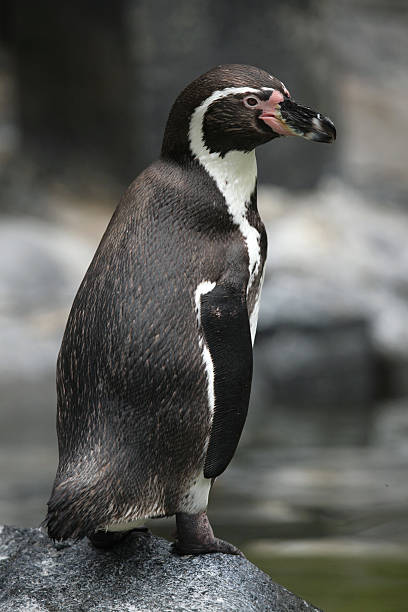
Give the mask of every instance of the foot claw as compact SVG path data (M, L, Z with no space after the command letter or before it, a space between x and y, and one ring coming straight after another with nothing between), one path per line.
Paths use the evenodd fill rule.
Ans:
M201 544L189 545L185 543L182 544L177 541L173 544L173 548L174 552L181 556L216 553L220 553L236 555L245 558L242 552L238 548L226 541L214 537L214 540Z
M245 558L245 556L237 547L226 541L217 538L216 537L215 542L218 548L217 547L217 552L236 555Z

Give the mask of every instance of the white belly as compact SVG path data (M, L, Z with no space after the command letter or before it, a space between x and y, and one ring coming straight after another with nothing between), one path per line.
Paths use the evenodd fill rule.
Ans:
M205 478L202 472L196 479L194 479L184 496L182 502L179 506L179 511L193 514L204 511L206 510L208 503L208 498L211 487L211 479Z

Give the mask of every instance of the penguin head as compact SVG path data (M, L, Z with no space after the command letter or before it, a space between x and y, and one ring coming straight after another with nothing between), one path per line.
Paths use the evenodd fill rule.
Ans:
M318 112L294 102L288 90L282 82L265 71L255 67L235 64L217 66L199 77L184 89L175 101L170 113L165 132L161 156L181 160L208 154L214 154L222 156L231 151L249 152L258 146L276 138L289 135L295 135L318 142L332 142L336 136L336 130L331 120Z

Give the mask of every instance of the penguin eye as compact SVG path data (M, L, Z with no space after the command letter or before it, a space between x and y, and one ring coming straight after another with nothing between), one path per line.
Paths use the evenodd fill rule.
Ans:
M252 95L250 96L248 96L243 99L243 102L246 107L254 108L255 107L260 103L260 100L256 97Z

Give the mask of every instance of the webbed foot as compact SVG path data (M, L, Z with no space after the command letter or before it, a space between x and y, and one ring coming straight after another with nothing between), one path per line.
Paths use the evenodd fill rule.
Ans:
M113 548L117 545L121 543L128 538L130 534L135 533L139 533L142 535L150 535L150 530L146 527L140 527L138 528L134 528L130 530L118 532L113 532L109 531L99 530L94 533L88 537L90 541L95 548L108 550Z
M237 555L244 557L243 553L235 546L223 540L214 537L213 531L208 519L206 511L196 514L176 513L177 535L177 539L174 545L174 550L180 555L195 555L213 553L223 553Z

